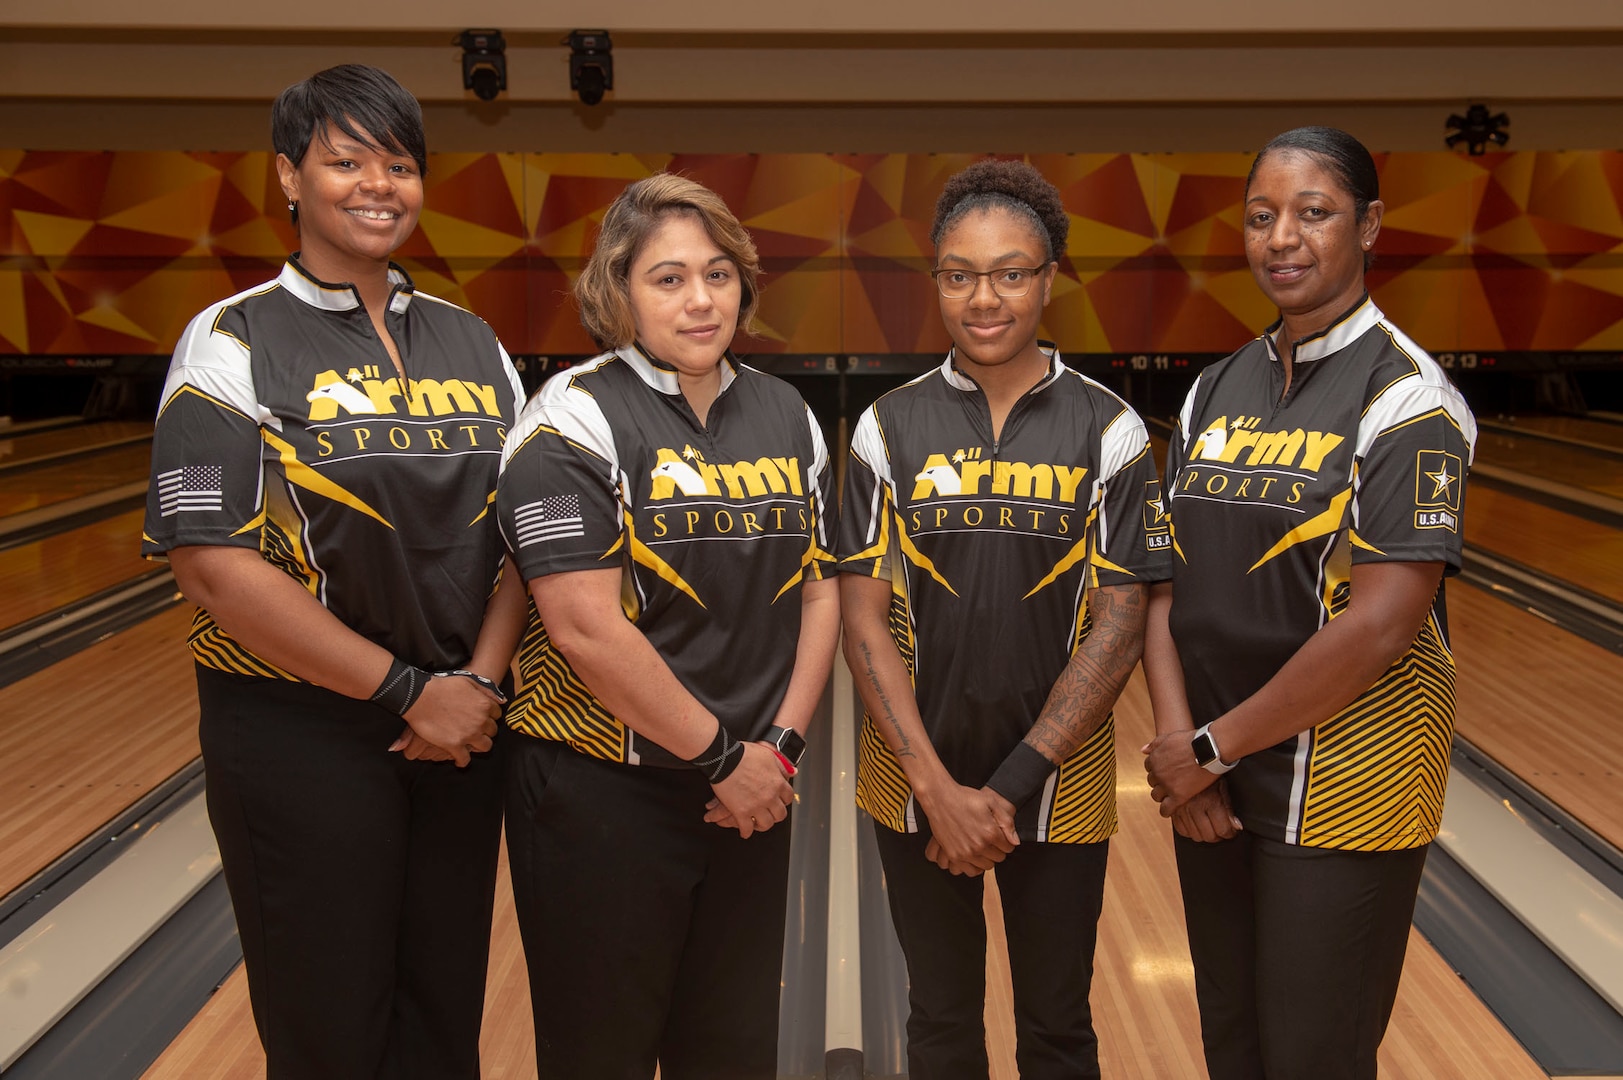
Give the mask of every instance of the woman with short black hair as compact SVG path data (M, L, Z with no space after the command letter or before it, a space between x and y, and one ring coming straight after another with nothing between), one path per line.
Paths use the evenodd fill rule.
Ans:
M155 433L143 553L169 559L181 591L200 606L189 638L196 661L208 804L241 938L252 1005L271 1078L475 1077L501 818L501 690L523 620L523 594L491 515L502 439L523 399L514 369L490 328L471 313L419 293L390 256L412 232L423 203L424 139L418 102L382 70L345 64L286 89L272 109L277 169L301 243L275 280L209 307L187 327L173 358Z
M1330 128L1299 128L1277 137L1260 152L1245 185L1245 249L1254 277L1281 319L1232 356L1202 371L1183 405L1168 451L1167 492L1176 542L1173 581L1153 591L1144 658L1159 735L1146 750L1152 793L1173 825L1208 1068L1214 1080L1303 1077L1374 1080L1377 1052L1395 1000L1420 876L1442 812L1454 711L1454 664L1449 648L1441 580L1460 566L1464 486L1476 425L1462 397L1431 358L1385 318L1366 292L1365 275L1384 213L1373 158L1352 135Z

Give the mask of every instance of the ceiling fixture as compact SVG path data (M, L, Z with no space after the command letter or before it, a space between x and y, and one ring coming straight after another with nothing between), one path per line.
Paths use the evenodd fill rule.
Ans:
M1445 137L1448 148L1454 148L1461 142L1465 143L1469 154L1474 156L1483 154L1490 142L1501 148L1508 142L1509 135L1504 129L1511 124L1506 113L1490 114L1487 106L1480 104L1470 104L1464 117L1457 114L1450 115L1445 126L1453 132Z

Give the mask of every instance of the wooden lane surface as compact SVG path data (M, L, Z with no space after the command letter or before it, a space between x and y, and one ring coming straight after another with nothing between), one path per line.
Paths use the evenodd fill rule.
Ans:
M484 1080L535 1080L533 1033L527 975L515 913L504 842L499 864L490 967L488 972L481 1043L481 1074ZM240 965L144 1075L143 1080L264 1080L266 1066L250 1009L244 969Z
M193 610L184 604L101 642L38 673L0 689L0 801L0 895L7 894L198 756L195 681L185 636Z
M1464 517L1466 544L1506 557L1619 603L1623 603L1623 531L1554 509L1483 484L1468 487Z
M1118 785L1122 830L1113 842L1092 997L1104 1075L1129 1080L1198 1080L1205 1075L1200 1056L1198 1019L1168 829L1150 801L1137 750L1152 728L1141 676L1135 676L1118 712ZM1393 1021L1381 1053L1382 1077L1391 1080L1546 1080L1544 1074L1424 940L1412 934L1408 962ZM248 1008L244 975L239 968L146 1074L146 1080L260 1080L265 1070ZM504 857L501 865L481 1050L487 1080L527 1080L534 1077L528 991ZM1014 1080L1012 1002L995 891L988 889L988 917L993 922L988 962L988 1038L995 1080Z
M1475 457L1476 463L1496 466L1617 498L1623 498L1623 459L1533 437L1523 437L1485 429L1479 431Z
M1517 427L1616 448L1623 449L1623 425L1606 421L1564 416L1522 416L1507 418L1494 418L1500 421Z
M1623 658L1468 585L1450 584L1447 594L1448 617L1458 672L1457 732L1614 845L1623 848L1623 728L1616 720L1623 697Z
M153 430L152 420L140 421L109 421L81 425L44 432L11 436L0 435L0 465L9 465L43 456L90 447L100 443L142 435L151 435Z
M147 478L151 448L143 443L124 447L58 464L46 466L9 475L0 475L0 517L22 512Z
M0 631L138 576L158 565L142 559L138 553L144 510L134 510L42 540L0 551L0 595L6 598L0 606Z
M1092 995L1095 1026L1100 1038L1102 1074L1119 1078L1199 1078L1205 1075L1200 1051L1198 1017L1170 835L1149 796L1138 749L1154 732L1142 676L1136 672L1117 709L1117 788L1120 829L1112 844ZM1545 1074L1425 940L1413 931L1394 1015L1380 1053L1380 1074L1384 1080L1545 1080ZM1001 947L1001 920L989 889L988 916L997 948L988 959L989 985L999 988L988 999L988 1040L993 1059L992 1080L1015 1080L1013 1025L1006 958Z

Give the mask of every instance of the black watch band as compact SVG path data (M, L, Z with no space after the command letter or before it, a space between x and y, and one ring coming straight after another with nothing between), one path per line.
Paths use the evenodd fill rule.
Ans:
M773 745L794 767L798 768L800 760L804 753L806 745L804 738L794 729L773 725L768 730L763 740Z

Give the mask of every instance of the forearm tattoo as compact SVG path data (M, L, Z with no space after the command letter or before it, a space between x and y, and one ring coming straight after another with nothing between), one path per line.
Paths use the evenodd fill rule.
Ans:
M914 757L909 738L896 714L875 667L872 654L866 641L858 641L857 646L862 654L866 677L883 709L884 718L895 732L897 743L892 748L897 757Z
M1079 648L1075 651L1050 692L1037 721L1024 740L1055 764L1061 763L1093 734L1109 713L1142 655L1148 604L1148 588L1138 585L1095 588L1089 600L1093 627Z

